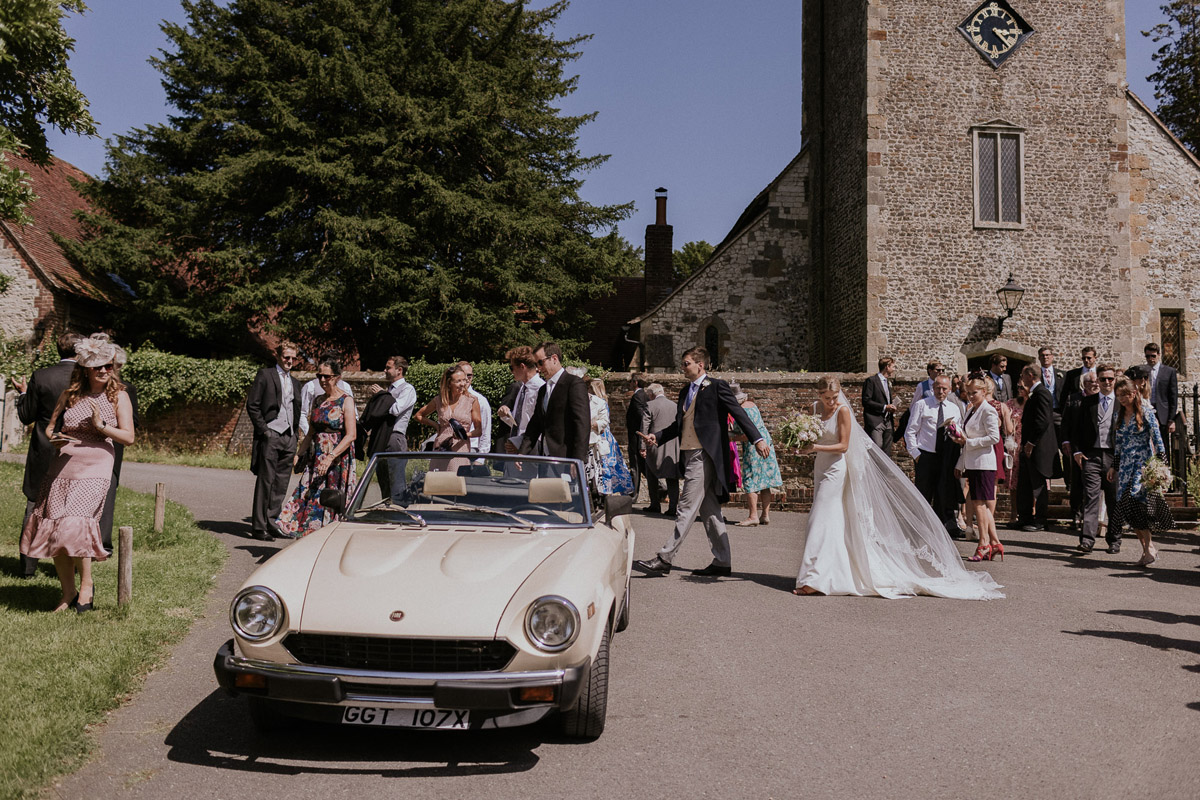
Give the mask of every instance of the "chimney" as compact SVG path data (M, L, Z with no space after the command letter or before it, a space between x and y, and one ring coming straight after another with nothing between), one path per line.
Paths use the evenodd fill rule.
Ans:
M667 224L666 211L667 189L661 187L656 190L656 224L646 226L644 252L646 309L652 308L670 294L673 288L673 228Z

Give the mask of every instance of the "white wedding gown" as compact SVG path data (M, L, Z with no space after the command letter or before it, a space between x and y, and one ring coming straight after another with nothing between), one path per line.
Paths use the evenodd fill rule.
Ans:
M796 583L829 595L871 595L897 599L920 594L961 599L987 599L1003 597L998 584L985 572L969 571L941 523L907 476L875 445L851 414L851 439L847 453L817 452L813 471L814 495L802 565ZM836 412L826 421L818 445L834 444L838 442ZM841 404L849 406L843 394Z

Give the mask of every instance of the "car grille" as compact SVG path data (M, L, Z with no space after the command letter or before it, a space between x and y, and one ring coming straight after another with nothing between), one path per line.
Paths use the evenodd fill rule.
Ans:
M398 672L469 672L502 670L515 656L515 648L504 640L450 640L293 633L286 637L283 644L299 663L320 666Z

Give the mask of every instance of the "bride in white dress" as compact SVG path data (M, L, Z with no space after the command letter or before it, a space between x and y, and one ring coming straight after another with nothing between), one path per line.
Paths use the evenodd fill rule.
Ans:
M880 596L890 598L926 595L962 599L987 599L1003 597L999 586L988 573L968 570L942 524L907 476L872 441L858 424L837 379L827 375L819 381L820 402L816 406L825 429L816 444L801 452L816 452L813 474L814 495L802 565L797 580L795 594Z

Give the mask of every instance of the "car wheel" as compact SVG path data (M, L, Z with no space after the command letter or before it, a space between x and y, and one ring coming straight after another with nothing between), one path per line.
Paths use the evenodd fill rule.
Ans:
M620 613L616 621L615 632L622 632L628 628L630 620L630 607L631 601L629 584L628 581Z
M608 680L609 634L606 627L595 658L592 663L586 683L574 708L563 713L561 717L561 729L563 734L569 737L590 740L596 739L603 733L606 717Z
M259 733L266 734L276 733L293 724L291 720L279 711L277 706L264 698L258 697L247 697L249 712L254 727Z

